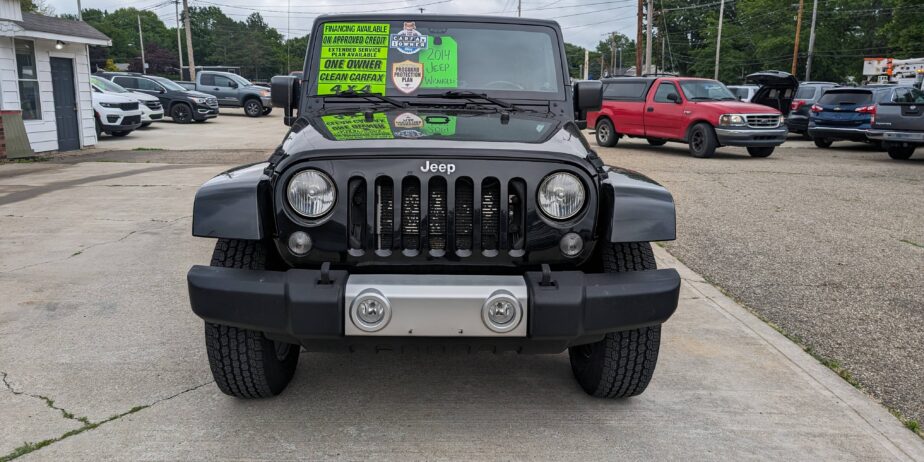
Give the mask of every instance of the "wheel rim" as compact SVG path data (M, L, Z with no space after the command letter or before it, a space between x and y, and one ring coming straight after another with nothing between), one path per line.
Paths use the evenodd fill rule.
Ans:
M704 144L704 137L700 129L693 132L691 139L691 144L694 150L694 151L701 152Z
M285 360L289 353L290 349L292 345L283 342L279 342L273 341L276 358L280 361Z
M249 114L257 114L263 111L262 110L262 109L258 107L257 103L253 101L247 103L246 109Z
M188 109L184 106L177 106L177 107L174 111L174 118L177 119L181 120L185 120L189 117L189 113Z
M601 124L597 131L598 131L598 138L599 136L601 142L605 143L609 141L610 131L608 125L604 124Z

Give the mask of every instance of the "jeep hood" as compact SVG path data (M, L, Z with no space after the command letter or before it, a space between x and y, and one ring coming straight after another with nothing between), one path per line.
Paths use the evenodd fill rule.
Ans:
M298 155L321 151L338 151L335 155L367 154L371 151L388 151L427 150L438 154L442 149L462 150L540 152L566 154L583 158L590 152L590 147L574 124L541 113L515 112L507 114L490 111L458 111L429 108L409 108L375 112L339 112L314 115L297 121L283 143L282 148L288 155Z

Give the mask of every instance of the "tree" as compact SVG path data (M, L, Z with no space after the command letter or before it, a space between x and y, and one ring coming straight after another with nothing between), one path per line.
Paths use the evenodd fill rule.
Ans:
M24 12L34 13L47 16L51 16L54 15L54 8L47 4L45 0L21 0L21 10Z

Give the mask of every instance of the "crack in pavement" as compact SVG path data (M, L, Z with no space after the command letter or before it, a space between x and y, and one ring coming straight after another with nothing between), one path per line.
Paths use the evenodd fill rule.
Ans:
M54 400L41 395L37 395L15 390L8 381L8 373L0 371L3 383L8 390L16 395L23 395L43 400L51 408L61 411L64 418L75 420L83 423L81 427L67 432L57 437L43 440L38 442L26 442L8 454L0 456L0 462L7 462L56 443L65 439L99 427L103 425L120 419L124 417L173 399L182 395L199 389L213 383L214 379L188 388L169 396L155 400L147 404L133 407L127 411L114 415L98 422L93 422L85 417L78 417L62 408L54 406Z
M172 224L184 219L191 218L191 215L181 217L171 220L162 220L158 221L163 226L154 226L133 230L118 239L96 243L80 249L63 258L59 258L25 265L0 272L0 274L6 274L16 272L25 269L52 263L65 261L77 256L88 250L105 245L113 244L123 241L133 235L140 232L157 230L165 228Z

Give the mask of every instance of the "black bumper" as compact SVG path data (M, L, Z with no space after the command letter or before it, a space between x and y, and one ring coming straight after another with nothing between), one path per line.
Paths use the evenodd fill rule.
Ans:
M792 114L787 118L786 123L789 131L793 133L808 133L809 120L807 116Z
M527 337L434 338L408 337L369 337L344 335L344 288L349 275L346 271L330 271L330 283L321 283L321 271L294 269L285 272L259 271L201 266L194 266L187 275L190 301L194 313L206 321L264 332L270 337L301 344L312 350L326 350L361 346L402 345L418 343L459 344L479 348L513 350L526 353L559 352L569 346L599 340L606 333L662 324L673 314L677 307L681 279L674 269L602 274L573 271L552 272L551 284L543 285L541 272L528 272L524 274L529 293Z
M217 117L219 114L219 107L200 106L196 106L193 112L193 120L205 120Z
M867 127L854 128L834 127L829 127L813 125L809 127L808 131L812 138L839 140L845 140L859 142L864 142L868 141L866 133Z

